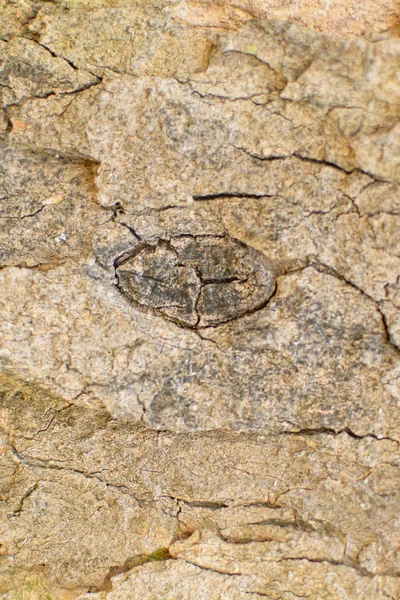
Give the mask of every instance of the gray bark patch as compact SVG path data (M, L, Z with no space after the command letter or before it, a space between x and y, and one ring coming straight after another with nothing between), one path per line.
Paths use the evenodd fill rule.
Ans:
M149 309L185 328L202 328L217 325L237 318L260 309L267 304L275 289L275 272L272 263L260 252L238 241L228 237L206 236L180 236L167 241L161 239L153 246L144 244L135 253L116 268L120 291L133 303Z

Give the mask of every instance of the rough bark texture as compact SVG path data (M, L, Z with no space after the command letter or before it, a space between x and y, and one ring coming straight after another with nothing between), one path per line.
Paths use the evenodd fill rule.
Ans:
M136 2L129 0L0 1L0 428L2 444L0 490L0 597L9 600L291 600L399 600L400 594L400 49L396 2L286 2L282 0L156 0Z

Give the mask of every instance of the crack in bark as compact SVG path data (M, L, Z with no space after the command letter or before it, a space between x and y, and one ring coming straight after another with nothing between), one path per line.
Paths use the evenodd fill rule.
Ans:
M180 503L190 507L209 509L214 511L221 510L239 508L265 508L274 510L278 510L283 507L279 504L269 501L259 500L261 501L238 502L233 498L223 501L195 499L189 499L180 497L166 494L167 495L162 495L155 499L156 502L163 498L169 499L179 504Z
M160 562L173 559L167 547L161 547L149 554L144 553L128 557L122 565L111 566L108 571L102 583L98 586L91 586L88 591L88 593L95 593L103 591L110 592L113 588L112 579L116 576L128 572L137 567L150 562Z
M380 441L387 440L395 443L399 445L399 440L386 436L379 436L375 434L371 433L363 434L357 434L347 427L339 430L336 430L332 428L322 427L318 428L306 428L298 430L283 431L276 435L310 436L314 436L324 434L334 436L338 436L344 433L350 437L357 440L362 440L366 438L371 438Z
M245 52L244 50L234 49L226 49L221 51L224 54L237 54L241 55L248 56L254 59L258 62L269 68L272 72L277 73L281 75L282 74L282 70L273 68L266 60L262 59L258 56L253 53L249 52ZM283 91L284 87L283 89L280 91Z
M200 508L204 508L212 510L218 510L228 508L231 506L228 503L220 501L200 500L189 500L182 498L178 496L166 495L162 495L155 499L157 500L155 501L165 498L169 499L175 502L183 504L190 507Z
M362 567L353 563L336 561L331 559L323 558L310 558L306 556L299 557L285 557L278 559L270 559L262 562L272 563L299 562L303 561L314 564L326 564L335 567L345 567L356 571L360 576L371 579L378 576L382 576L399 577L399 573L395 572L373 573ZM218 569L215 567L200 565L196 562L181 554L177 554L174 558L180 559L187 563L197 567L203 570L215 572L229 576L246 576L246 573L237 572L233 573L222 569Z
M283 561L296 561L300 560L305 561L311 563L325 563L334 566L344 567L352 569L359 573L361 576L366 577L371 579L377 577L400 577L400 572L395 570L391 570L374 572L370 571L364 567L354 563L353 561L343 561L343 562L326 559L313 559L306 557L294 558L284 558Z
M207 567L199 564L193 561L192 561L185 557L178 554L175 558L183 561L202 570L209 571L217 573L228 576L243 576L243 574L241 573L233 573L225 571L221 569L217 569L216 567Z
M271 198L276 197L276 195L264 194L252 194L236 192L220 192L222 193L217 193L201 195L192 195L194 201L197 202L223 199L228 198L250 199L254 199Z
M14 510L13 515L14 517L18 517L22 513L24 506L25 501L38 489L39 485L39 481L37 481L33 486L29 488L21 498L19 504L18 508Z
M17 37L28 40L36 44L45 50L54 58L65 61L74 71L83 71L88 73L94 77L98 80L102 80L102 77L99 76L91 71L87 69L81 69L74 64L71 60L63 56L59 55L46 45L39 41L40 39L40 35L38 40L33 33L32 37L20 35Z
M280 160L287 160L291 158L297 159L301 161L330 167L344 173L350 175L353 173L360 173L371 177L375 182L386 183L390 183L390 180L381 179L377 177L372 173L362 169L359 167L351 169L347 169L333 162L325 160L304 156L298 152L294 152L286 155L277 155L263 156L252 152L244 148L231 143L231 146L238 150L243 152L252 158L264 162Z
M193 86L189 81L189 85L191 90L191 95L201 99L200 101L210 98L211 100L215 98L219 100L230 102L246 101L251 102L256 106L266 106L265 102L258 102L254 99L261 97L262 98L268 93L263 93L261 92L253 94L249 96L238 96L234 97L220 94L215 94L210 92L202 93L198 90L193 88ZM178 79L178 83L185 84L186 82L182 81ZM205 102L205 104L210 105L210 103ZM276 98L278 95L276 93Z
M249 151L243 147L237 146L235 144L231 143L230 145L237 150L242 152L254 159L264 162L272 161L285 160L286 160L292 157L294 155L276 155L264 156L257 154L253 153Z
M30 213L23 215L19 217L9 216L0 216L0 219L5 220L22 220L33 217L40 213L45 209L47 205L42 205L41 207L32 213Z
M104 81L102 77L95 75L97 79L96 81L85 84L71 91L59 92L52 91L32 96L24 96L17 102L8 104L3 107L3 111L7 122L7 127L6 134L10 134L13 129L13 125L10 114L10 109L23 107L28 102L34 100L39 100L43 99L45 100L51 97L55 97L57 100L61 99L65 96L72 96L78 94L91 88L100 85ZM94 160L91 162L98 162Z
M30 459L25 457L20 454L14 445L9 442L12 453L21 464L28 467L69 472L82 476L88 479L95 480L106 486L128 494L133 497L138 501L127 486L123 485L112 484L97 476L98 472L99 474L108 469L101 469L103 470L89 473L83 470L71 467L67 467L54 464L50 464L50 460L44 460L37 457L34 459Z
M76 71L80 70L73 63L73 62L66 58L61 56L59 56L52 50L47 46L39 41L35 35L31 35L33 36L21 35L16 36L29 41L30 41L36 44L48 52L53 58L57 58L58 59L63 60Z
M376 302L376 308L379 313L381 317L384 329L388 344L400 355L400 348L393 339L393 337L390 331L386 316L383 311L379 302Z
M287 593L291 594L297 598L311 598L311 594L307 595L301 595L297 594L291 590L285 590L280 596L276 598L272 598L270 594L258 591L252 590L249 591L244 591L243 593L247 595L253 595L258 596L264 598L264 597L269 599L267 600L282 600L286 594Z

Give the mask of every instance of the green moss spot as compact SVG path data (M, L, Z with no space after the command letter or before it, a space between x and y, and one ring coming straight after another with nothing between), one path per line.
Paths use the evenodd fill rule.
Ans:
M162 547L147 555L146 556L146 562L160 561L164 561L172 558L172 557L167 547Z

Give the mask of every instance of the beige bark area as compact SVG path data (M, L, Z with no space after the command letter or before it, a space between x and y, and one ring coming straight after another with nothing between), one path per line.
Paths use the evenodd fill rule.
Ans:
M361 38L349 41L333 40L284 21L247 23L240 31L222 36L206 71L176 78L104 73L82 89L25 98L6 107L10 126L5 154L18 184L10 193L10 175L4 175L8 231L4 243L1 309L5 343L0 355L5 373L31 381L71 401L105 407L112 415L175 431L224 429L276 431L326 428L391 437L398 431L398 316L396 295L399 273L399 161L397 132L400 107L398 91L399 40L392 38L373 43ZM26 178L27 169L34 173L40 160L47 165L35 192L63 198L68 185L71 198L54 205L42 199L32 204L32 177ZM24 236L29 231L29 253ZM79 71L70 66L69 77Z
M2 428L4 439L2 494L4 502L1 515L4 547L2 589L23 578L25 570L40 574L58 597L81 590L97 591L93 598L181 598L208 597L241 598L250 593L256 598L307 595L312 598L395 598L398 593L397 527L399 494L399 460L398 441L367 436L358 439L346 432L338 434L315 432L270 436L221 432L182 435L152 432L113 420L107 413L81 408L2 379ZM4 598L14 598L10 591Z
M57 0L54 4L58 7L71 10L88 10L92 12L98 10L126 9L131 11L141 7L154 6L159 10L163 10L174 20L195 27L204 27L220 30L235 28L252 18L271 19L288 19L315 30L336 36L362 35L366 33L391 31L395 36L398 31L400 13L398 0L369 0L365 3L353 0L184 0ZM46 9L48 3L44 0L20 0L16 2L2 0L0 7L3 12L0 31L2 36L21 32L28 23L33 20L40 9Z
M380 1L374 0L363 2L336 0L250 0L238 2L234 0L190 0L186 2L179 2L171 9L171 13L177 18L192 25L229 28L236 24L245 22L248 18L289 19L305 26L327 34L341 37L353 35L362 35L368 32L380 32L388 30L397 31L398 26L399 9L398 2L391 0Z
M6 600L213 600L398 600L400 596L400 384L400 45L395 1L161 0L0 0L0 597Z

